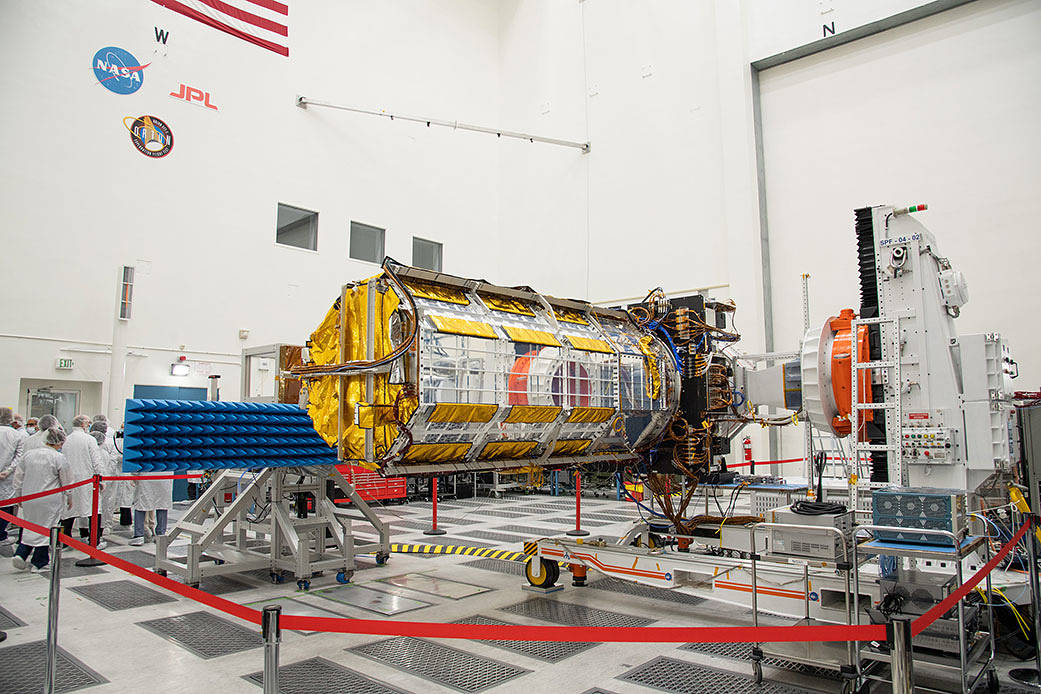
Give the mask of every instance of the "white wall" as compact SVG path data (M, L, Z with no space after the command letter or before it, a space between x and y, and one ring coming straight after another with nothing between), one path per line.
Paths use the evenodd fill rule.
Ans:
M1001 332L1020 361L1019 389L1036 389L1041 369L1031 350L1041 338L1041 329L1030 319L1041 285L1036 268L1041 246L1034 229L1041 212L1041 140L1037 133L1037 114L1041 108L1041 5L1027 0L980 1L842 47L761 73L762 107L777 345L794 344L802 331L798 273L811 273L811 320L816 326L843 307L859 307L856 253L852 209L869 205L927 203L930 210L916 215L937 237L939 249L968 280L970 300L955 324L959 333ZM789 441L794 450L800 450L801 441Z
M372 274L376 267L347 259L348 224L353 219L387 228L387 254L410 263L412 235L444 242L445 270L471 275L490 274L487 259L496 257L498 212L498 147L488 137L294 106L298 94L346 103L422 112L474 122L495 122L499 107L498 8L481 0L433 0L409 3L292 3L289 60L147 2L116 0L98 6L48 0L2 4L0 13L0 57L7 66L32 62L32 80L12 69L0 75L6 101L0 119L0 202L5 211L0 271L6 294L0 309L0 402L14 404L19 377L108 381L109 357L102 353L61 351L69 346L104 352L111 340L119 265L139 265L133 319L129 324L127 394L135 383L206 386L205 372L222 373L224 398L238 398L238 356L242 347L280 341L301 343L321 318L343 282ZM90 68L94 52L105 45L123 46L148 66L143 87L133 95L112 94L96 81ZM276 205L279 201L319 211L318 253L274 245ZM122 118L144 114L160 116L174 131L174 150L164 159L147 159L133 148ZM218 112L179 102L166 95L184 82L210 92ZM187 379L169 376L170 364L179 354L209 364ZM154 25L171 31L165 53L155 51ZM56 356L74 356L77 369L59 374L53 368ZM237 338L240 327L252 331L247 342Z

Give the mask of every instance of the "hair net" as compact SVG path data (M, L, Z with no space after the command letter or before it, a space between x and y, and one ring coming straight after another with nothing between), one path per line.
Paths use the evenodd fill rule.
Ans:
M66 436L64 432L57 427L52 427L47 430L46 444L52 446L62 444L66 441Z
M74 419L72 423L74 427L82 428L87 427L91 424L91 418L85 415L77 415Z
M96 414L93 418L94 423L95 422L103 422L107 423L108 419L106 415L104 414Z
M60 427L60 423L56 417L47 413L46 415L41 416L38 422L38 430L48 430L55 427Z
M13 409L9 407L2 407L0 410L0 425L10 425L13 421Z
M101 421L94 421L90 427L90 432L101 432L103 435L107 433L108 427L107 422Z
M103 444L105 441L105 432L98 430L92 428L90 432L89 432L91 436L93 436L99 445Z

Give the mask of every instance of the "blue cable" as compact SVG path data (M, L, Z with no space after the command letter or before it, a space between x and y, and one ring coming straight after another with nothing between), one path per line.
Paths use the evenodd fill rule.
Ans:
M682 362L676 347L667 331L659 326L655 328L663 335L669 346L671 352L676 364L677 369L682 370Z
M630 499L636 506L645 510L653 516L661 518L667 518L662 514L656 512L652 509L647 507L637 500L632 495L623 485L622 490L624 495ZM641 513L641 520L643 519Z
M739 407L745 403L745 397L743 393L739 388L734 390L735 395L740 395L741 399L740 403L734 403L734 407Z

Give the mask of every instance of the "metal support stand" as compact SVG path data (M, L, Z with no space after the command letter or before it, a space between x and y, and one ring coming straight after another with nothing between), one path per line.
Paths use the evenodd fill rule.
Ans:
M271 605L263 607L262 618L262 635L264 643L264 659L263 688L264 694L279 694L280 690L278 665L281 636L280 620L281 606L275 605Z
M892 690L894 694L912 694L914 689L913 676L912 638L911 634L912 622L909 618L897 618L890 621L887 626L891 653L891 672Z
M60 572L62 543L59 541L60 527L51 527L49 536L50 548L50 580L48 600L47 646L47 664L44 694L54 694L57 684L56 673L57 639L60 586Z
M576 525L574 529L566 531L566 534L570 536L589 536L589 531L581 529L581 471L576 469L575 474L576 498L576 510L575 515Z
M99 541L99 512L100 504L99 497L101 482L101 475L94 475L92 482L92 513L90 523L90 545L96 549ZM105 565L106 563L91 556L88 556L75 562L75 565L79 567L89 567Z
M1041 589L1039 581L1034 531L1038 526L1038 517L1032 513L1026 516L1031 525L1031 531L1024 536L1027 543L1029 562L1029 583L1033 616L1033 626L1035 637L1035 660L1036 668L1017 668L1009 671L1009 677L1016 683L1035 689L1041 690L1041 639L1036 638L1041 632Z
M437 523L438 493L438 477L434 476L432 479L432 527L422 532L427 535L443 535L447 533L444 529L438 528Z

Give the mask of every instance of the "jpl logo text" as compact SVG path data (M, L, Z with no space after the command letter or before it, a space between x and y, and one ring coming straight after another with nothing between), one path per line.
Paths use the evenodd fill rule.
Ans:
M179 88L179 92L170 92L169 96L189 102L204 106L209 109L218 110L218 107L210 102L211 96L209 92L204 92L196 88L188 86L182 83Z

